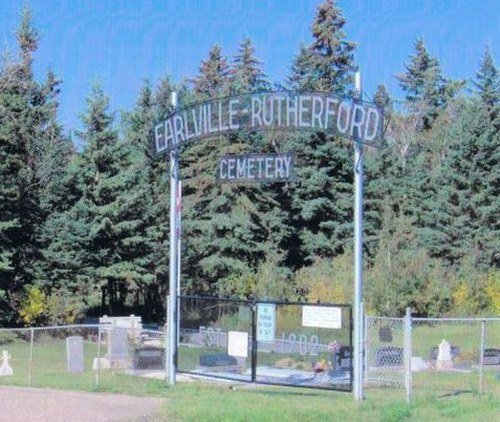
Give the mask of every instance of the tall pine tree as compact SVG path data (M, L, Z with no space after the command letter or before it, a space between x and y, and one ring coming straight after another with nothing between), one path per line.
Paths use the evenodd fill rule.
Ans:
M290 87L298 90L321 91L329 91L341 95L349 93L352 87L353 73L357 67L354 62L354 52L356 44L350 41L345 40L346 36L343 29L346 21L334 0L326 0L318 6L315 18L312 25L313 42L307 49L302 46L292 66L292 72L288 79Z
M228 93L229 85L229 77L230 71L229 66L225 57L223 57L221 47L215 44L210 51L208 59L203 61L199 70L199 74L196 78L192 79L193 89L197 96L202 99L210 99L223 96Z
M491 119L495 119L498 115L498 109L500 106L500 73L494 62L489 46L485 46L485 51L480 63L480 66L476 73L476 78L473 82L473 84L482 101L488 109L491 115Z
M430 55L425 45L423 38L419 38L415 43L415 53L411 55L409 63L405 64L406 72L396 75L401 87L405 93L405 97L408 103L408 108L414 113L420 113L422 116L421 121L423 129L429 129L441 110L443 110L448 103L464 85L464 81L455 81L445 78L442 74L441 67L438 59Z
M231 91L235 93L256 92L266 90L270 88L270 84L260 67L262 63L255 57L255 48L253 47L251 39L246 37L240 45L238 53L234 56L234 63L231 72Z

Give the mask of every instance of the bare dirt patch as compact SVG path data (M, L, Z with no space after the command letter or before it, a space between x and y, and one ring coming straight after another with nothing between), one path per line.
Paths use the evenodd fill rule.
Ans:
M0 386L0 420L12 422L97 422L140 421L159 420L159 410L166 399L102 393L93 393L44 389Z

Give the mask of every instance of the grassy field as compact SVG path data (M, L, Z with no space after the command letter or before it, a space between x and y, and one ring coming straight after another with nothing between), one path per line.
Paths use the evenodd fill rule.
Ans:
M476 422L482 420L496 420L500 411L500 401L498 396L469 394L439 397L434 395L418 395L410 406L405 403L402 391L387 389L367 389L366 394L367 398L360 403L354 401L352 394L346 393L299 389L246 386L242 387L230 385L223 386L186 383L168 389L166 395L168 401L164 409L164 418L170 421L271 421L379 421L388 422L411 421L447 421Z
M126 374L124 370L104 370L100 372L99 385L96 387L96 372L92 368L92 361L97 355L97 345L91 338L84 341L85 369L83 373L68 373L66 369L66 347L64 338L47 337L39 339L34 343L31 374L29 370L30 349L28 340L19 338L2 345L12 356L10 363L14 370L14 376L0 378L0 385L28 386L29 379L34 387L89 391L99 391L165 397L166 403L160 420L179 421L338 421L348 420L352 422L361 421L465 421L496 420L500 411L500 369L493 367L485 370L485 394L478 395L478 379L475 374L457 373L422 372L414 374L414 399L411 405L406 405L404 390L385 388L366 388L366 400L360 403L355 402L351 393L336 392L297 388L269 387L231 383L180 382L174 387L167 387L164 380L145 378ZM198 363L200 350L193 348L183 355L183 366L192 367ZM462 339L462 347L466 349L470 340L461 332L457 331L456 335ZM434 344L438 337L428 338L423 350ZM453 388L446 392L446 385L454 386L463 385L464 389ZM423 333L431 327L420 327Z

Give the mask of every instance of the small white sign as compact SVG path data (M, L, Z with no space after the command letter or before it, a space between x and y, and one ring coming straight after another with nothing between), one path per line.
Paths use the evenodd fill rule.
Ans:
M228 331L228 355L236 357L240 357L247 358L248 356L248 337L249 337L247 332L242 332Z
M257 341L262 342L270 342L274 341L275 334L276 320L276 305L272 304L258 304L257 311Z
M306 327L329 328L338 329L342 328L342 309L338 307L305 306L304 305L302 316L302 325Z

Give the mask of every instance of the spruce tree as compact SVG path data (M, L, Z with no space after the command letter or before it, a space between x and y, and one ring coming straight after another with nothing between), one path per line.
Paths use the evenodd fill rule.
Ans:
M193 85L193 89L197 96L202 99L209 99L226 95L228 91L229 76L230 70L226 58L223 57L221 47L215 44L210 51L208 59L203 61L200 67L198 76L192 80Z
M234 58L234 63L231 72L231 91L235 93L256 92L266 90L270 88L270 84L260 67L262 63L255 56L255 48L253 47L251 39L246 37L240 45L238 53Z
M143 188L145 184L144 158L135 153L131 145L119 141L117 133L113 126L113 116L109 111L109 100L97 83L87 101L88 109L82 117L84 131L77 133L86 145L75 170L80 184L81 197L69 210L53 215L48 225L53 229L53 238L44 254L51 265L50 275L68 294L81 294L84 298L84 305L88 307L99 305L99 294L103 294L110 314L124 311L125 306L134 304L135 294L154 280L149 259L152 247L150 239L147 235L148 215L146 211L151 206L151 199Z
M41 136L44 122L40 115L41 105L45 100L39 86L34 79L32 66L34 53L38 46L38 33L32 22L30 8L24 8L16 35L19 48L19 58L4 60L0 68L0 247L0 312L6 321L12 321L15 316L14 310L23 293L22 288L32 282L32 265L37 255L36 229L41 221L38 185L36 173L38 147L43 140Z
M385 85L378 85L375 93L373 97L373 103L381 109L385 110L385 115L391 108L391 97Z
M290 136L285 148L296 153L296 178L288 197L282 196L289 219L287 223L293 229L287 245L290 252L288 262L296 268L304 264L311 264L317 256L330 257L343 253L352 238L352 206L353 192L352 163L352 149L346 139L319 132L315 134ZM345 40L344 26L346 22L335 2L331 0L326 0L318 6L312 27L313 42L309 47L302 46L298 55L295 59L288 81L290 88L299 90L310 91L320 90L342 95L348 94L351 88L355 67L353 55L355 44Z
M335 0L327 0L318 6L316 16L312 26L313 43L311 45L313 73L310 75L311 81L316 87L316 89L321 91L326 90L341 94L349 92L352 82L352 76L357 67L354 63L354 52L356 45L354 42L344 40L346 36L343 30L346 20L343 16L341 10L336 5Z
M168 281L168 275L166 270L168 266L168 212L169 188L166 176L166 167L165 156L156 153L152 144L152 129L157 121L170 111L170 93L172 89L168 78L163 78L154 92L149 81L145 81L138 98L135 107L126 117L126 144L131 147L132 153L141 166L137 171L141 171L140 185L135 188L142 191L146 204L140 217L144 224L144 234L150 247L143 257L143 266L152 276L151 282L141 284L138 293L143 304L147 303L143 310L143 316L148 319L162 319L164 314L162 297L165 297L165 291Z
M300 92L309 91L314 91L320 88L312 83L310 75L313 71L312 66L312 53L305 44L301 44L299 48L299 52L294 59L290 70L290 74L287 78L286 86L291 90Z
M346 36L343 29L346 21L334 0L326 0L319 5L311 28L313 41L309 46L301 45L299 52L294 60L288 80L288 84L291 89L302 91L328 91L340 95L347 95L352 89L353 73L357 68L354 62L354 50L357 44L345 40Z
M500 152L500 134L494 122L490 120L488 106L479 99L474 98L467 101L452 124L448 136L449 148L444 159L441 174L438 207L447 211L448 218L438 228L437 233L445 240L436 252L451 263L457 264L466 257L472 258L476 267L484 269L498 265L500 253L498 242L500 235L500 170L498 164L498 159Z
M488 109L492 110L500 105L500 74L494 62L490 47L486 45L485 51L481 60L479 68L476 74L476 79L472 82L481 99Z
M405 98L409 105L409 109L414 113L421 113L423 118L421 120L423 129L429 129L441 110L443 110L448 103L464 85L464 81L455 81L445 78L442 74L441 67L438 59L431 56L427 50L423 39L419 38L415 43L415 53L411 55L409 63L405 64L406 72L396 75L401 87L405 93Z

